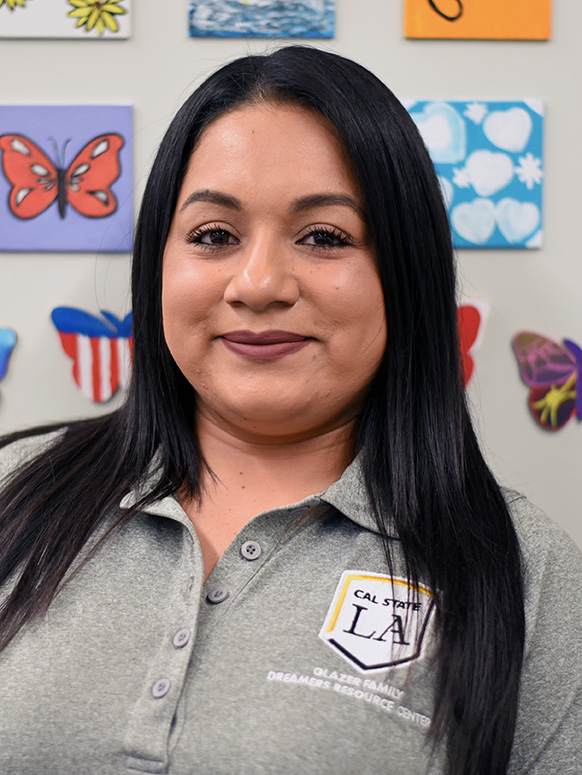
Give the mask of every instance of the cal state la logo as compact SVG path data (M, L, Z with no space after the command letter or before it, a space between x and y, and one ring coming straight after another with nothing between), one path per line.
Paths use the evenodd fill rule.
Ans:
M433 606L432 591L422 586L414 587L406 579L354 570L346 570L342 574L319 636L333 649L363 672L374 671L409 662L420 657Z

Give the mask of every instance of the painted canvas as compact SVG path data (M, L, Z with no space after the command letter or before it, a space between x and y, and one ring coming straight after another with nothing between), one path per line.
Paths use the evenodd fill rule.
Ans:
M542 150L543 106L540 101L474 101L428 101L408 102L407 107L422 136L437 170L450 220L455 248L539 248L542 243L542 184L544 175Z
M131 249L133 224L132 109L128 106L0 106L0 251L45 251L126 252Z
M404 0L404 35L411 38L504 39L519 40L548 40L551 34L551 0Z
M73 361L72 376L75 383L83 395L96 403L105 403L120 389L126 389L131 378L133 351L132 326L132 312L122 319L105 310L101 310L101 318L80 309L71 307L56 307L50 315L58 332L64 353Z
M559 343L541 334L530 331L520 331L513 337L512 344L522 379L530 389L528 397L528 406L535 421L544 429L554 431L559 430L573 417L582 422L582 392L578 383L582 373L582 348L572 340L566 339Z
M333 38L335 29L335 0L189 0L189 28L191 36L238 37L312 38Z
M0 38L71 38L94 39L127 39L130 34L130 14L131 0L0 0Z

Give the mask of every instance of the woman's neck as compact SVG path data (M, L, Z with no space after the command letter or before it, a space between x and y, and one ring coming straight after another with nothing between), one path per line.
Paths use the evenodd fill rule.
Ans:
M339 478L354 456L353 441L355 423L351 422L307 438L291 439L251 439L239 436L204 415L197 417L197 432L199 445L203 456L212 474L208 473L203 476L203 489L206 496L211 498L221 492L227 491L246 500L251 497L254 501L265 500L266 509L298 501L311 494L323 491Z

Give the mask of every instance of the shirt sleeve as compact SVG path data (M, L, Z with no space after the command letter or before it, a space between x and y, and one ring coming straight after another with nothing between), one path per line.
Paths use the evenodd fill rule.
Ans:
M542 513L521 497L511 504L523 554L525 588L526 644L521 684L516 731L508 775L580 775L582 771L582 556L580 550L568 536Z

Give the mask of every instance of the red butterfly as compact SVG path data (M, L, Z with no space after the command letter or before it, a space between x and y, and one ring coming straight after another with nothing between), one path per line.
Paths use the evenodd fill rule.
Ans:
M57 167L33 141L22 135L8 134L0 136L0 148L3 152L2 169L11 186L8 205L13 215L21 219L30 219L45 211L56 199L60 217L65 218L66 203L70 203L77 212L87 217L98 218L108 216L117 209L117 200L109 188L120 175L119 152L124 143L119 133L102 134L88 142L75 157L67 169Z

